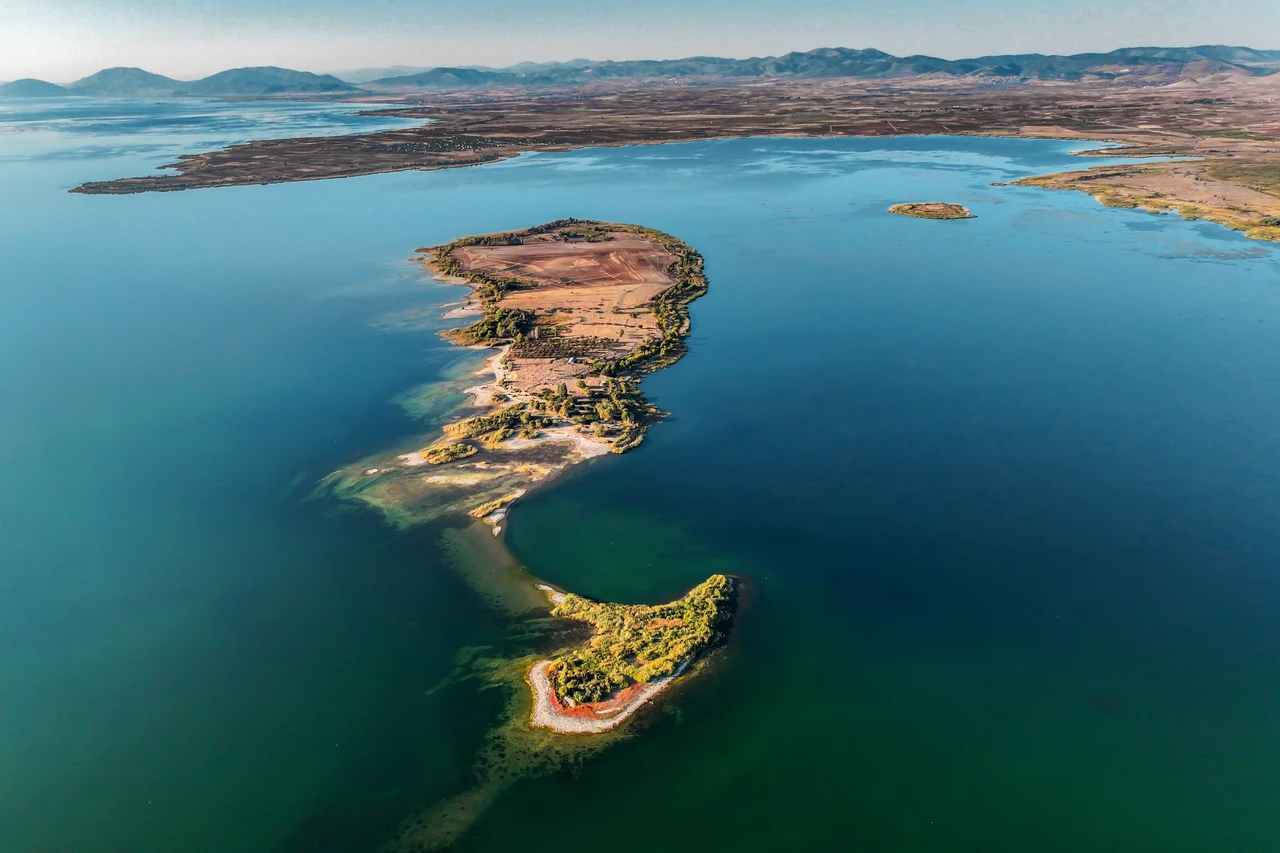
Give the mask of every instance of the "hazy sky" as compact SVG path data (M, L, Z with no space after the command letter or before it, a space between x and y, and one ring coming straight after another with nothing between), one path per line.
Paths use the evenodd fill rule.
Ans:
M1105 51L1119 46L1223 43L1280 49L1280 0L852 0L352 0L0 0L0 80L29 76L65 82L107 66L134 65L185 79L232 67L270 64L318 72L387 65L508 65L523 60L669 58L701 54L743 57L830 46L875 47L897 54L923 53L950 58L996 53Z

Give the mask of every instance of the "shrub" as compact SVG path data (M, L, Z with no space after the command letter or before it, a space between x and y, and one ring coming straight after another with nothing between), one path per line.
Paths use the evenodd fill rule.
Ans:
M435 465L445 464L474 455L479 451L476 447L463 443L438 444L421 451L421 455L428 464Z
M674 673L681 665L722 640L733 610L733 582L725 575L715 575L677 601L657 606L604 603L569 594L552 610L553 615L588 622L597 631L584 647L567 651L554 658L548 674L558 695L579 702L600 702L630 684L642 683Z

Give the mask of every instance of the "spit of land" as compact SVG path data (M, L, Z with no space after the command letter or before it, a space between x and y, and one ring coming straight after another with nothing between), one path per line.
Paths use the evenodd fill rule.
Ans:
M673 236L640 226L566 219L514 232L479 235L420 250L420 258L440 279L470 287L470 310L459 313L479 319L444 334L457 345L493 348L480 382L470 388L476 413L445 426L440 436L418 449L364 460L330 476L326 484L333 493L381 509L392 519L407 525L448 516L471 516L499 534L511 505L537 486L574 464L593 457L633 450L664 414L645 399L639 384L644 375L673 363L683 355L689 328L688 305L708 288L700 254ZM732 607L733 582L718 574L678 601L654 607L597 602L537 585L549 598L554 616L591 623L595 632L585 645L572 647L532 666L525 675L535 700L531 724L565 734L599 733L618 726L679 678L696 659L724 637Z

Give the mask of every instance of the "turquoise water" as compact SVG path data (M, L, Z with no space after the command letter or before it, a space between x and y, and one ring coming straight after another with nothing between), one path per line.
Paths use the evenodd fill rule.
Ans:
M414 810L459 790L504 698L467 681L433 692L464 647L510 645L510 623L484 607L446 565L433 530L397 533L368 514L302 498L326 472L431 427L452 397L414 421L392 398L467 365L437 338L439 305L458 297L405 262L416 246L570 215L643 223L679 236L705 254L712 292L694 305L690 355L645 383L654 402L673 414L636 453L596 461L526 500L511 516L509 543L535 574L589 595L637 602L672 598L717 569L741 573L747 586L733 641L710 674L681 688L636 737L570 774L523 782L506 793L459 846L465 850L564 849L564 835L528 829L571 813L573 836L650 850L656 825L668 849L861 849L871 851L1276 850L1277 562L1280 276L1276 251L1213 226L1102 208L1085 196L988 185L1074 165L1066 143L990 139L752 140L533 156L477 169L117 198L65 194L80 181L144 173L191 145L156 122L140 130L0 132L0 471L0 819L6 851L372 851ZM886 215L888 204L926 198L967 203L980 219L941 224ZM272 135L331 120L283 105ZM242 128L195 127L209 142L246 138Z

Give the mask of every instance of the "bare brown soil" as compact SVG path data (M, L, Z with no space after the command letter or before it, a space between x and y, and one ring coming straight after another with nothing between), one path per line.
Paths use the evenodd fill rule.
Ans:
M668 250L642 235L617 230L606 242L565 242L550 234L527 237L521 246L466 246L453 249L450 255L461 264L463 271L515 277L534 283L536 287L514 290L502 297L502 308L530 310L535 318L534 346L552 338L591 343L591 356L617 358L633 353L638 345L658 333L658 326L647 305L654 297L674 284L667 271L675 258ZM542 358L525 356L514 350L507 357L506 385L511 392L533 393L565 383L572 385L581 379L593 386L602 384L602 377L588 377L590 359L583 357Z
M553 239L548 235L528 239L520 246L471 246L455 249L453 255L470 270L496 274L509 274L536 281L542 285L573 285L578 286L655 284L665 288L672 283L666 272L674 257L664 249L641 235L620 232L612 235L613 240L596 243L568 243Z

